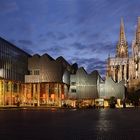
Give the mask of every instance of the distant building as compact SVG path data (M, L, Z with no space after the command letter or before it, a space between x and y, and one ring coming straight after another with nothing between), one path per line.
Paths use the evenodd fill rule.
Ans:
M138 19L138 23L136 31L135 38L132 43L132 52L131 56L129 56L128 51L128 45L125 34L124 25L123 21L121 18L120 32L119 39L116 50L116 56L114 57L108 57L107 68L107 77L112 77L112 79L116 82L124 81L124 84L127 88L128 92L133 92L139 89L140 87L140 16Z

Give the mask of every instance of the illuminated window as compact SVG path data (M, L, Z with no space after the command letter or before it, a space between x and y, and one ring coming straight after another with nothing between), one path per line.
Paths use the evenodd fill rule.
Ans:
M62 93L61 98L64 99L64 94L63 95Z
M54 99L55 97L55 95L53 94L51 94L51 99Z

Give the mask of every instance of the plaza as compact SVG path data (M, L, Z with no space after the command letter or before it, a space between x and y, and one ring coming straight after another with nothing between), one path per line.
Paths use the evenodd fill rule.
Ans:
M0 110L0 131L1 139L4 140L14 139L15 140L32 140L30 139L38 140L45 140L43 139L52 140L108 140L139 140L140 134L140 108L133 109L129 108L123 109L86 109L88 110L80 109L79 110L73 109L69 110L65 109L60 109L52 108L48 109L44 108L40 109L34 108L27 109L26 107L21 109Z

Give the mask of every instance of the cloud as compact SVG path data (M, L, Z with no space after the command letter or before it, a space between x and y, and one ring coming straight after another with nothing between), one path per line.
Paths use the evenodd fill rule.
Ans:
M51 38L52 39L56 39L56 36L54 32L48 32L46 36L47 37L50 39Z
M111 53L115 53L116 46L117 42L113 43L114 42L110 42L106 41L108 42L99 42L90 44L89 45L86 41L85 44L83 44L80 42L75 42L72 44L71 45L73 48L74 49L81 52L90 53L88 54L92 53L99 54L103 53L103 55L105 51L107 54Z
M71 46L76 49L79 50L81 50L86 49L86 45L83 44L79 42L74 42Z
M56 41L62 40L68 37L62 32L58 32L54 31L55 32L48 32L46 35L47 38L49 39L58 40Z
M97 58L86 58L88 59L84 58L80 58L76 57L68 61L74 63L76 62L77 63L79 67L85 67L86 71L89 73L90 73L95 70L98 70L101 75L104 76L106 68L106 61L101 60Z
M57 34L57 39L60 40L66 39L67 37L64 33L60 32L58 33Z
M64 47L57 45L52 45L54 46L43 48L45 49L41 49L38 51L42 54L46 53L50 53L49 54L54 56L55 55L59 55L63 52L64 48Z
M97 61L98 64L97 64L93 62L87 65L87 71L92 72L94 70L98 70L101 75L105 75L106 67L106 65L105 61L101 62L102 61Z
M1 0L0 5L0 12L3 13L1 12L8 13L18 10L18 6L16 2L14 1L8 1L8 2L4 0Z
M33 50L26 46L21 46L23 47L19 47L22 49L26 52L31 55L34 54Z
M19 43L26 45L32 45L34 43L30 40L18 40Z
M62 32L50 31L45 34L42 34L38 35L38 40L41 42L55 42L62 41L68 38L66 34Z

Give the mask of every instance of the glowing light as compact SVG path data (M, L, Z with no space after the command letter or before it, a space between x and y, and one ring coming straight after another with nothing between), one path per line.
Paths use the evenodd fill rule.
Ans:
M64 94L62 94L61 98L64 99Z
M3 69L0 69L0 77L3 77Z
M51 98L54 99L55 95L53 94L51 94Z

